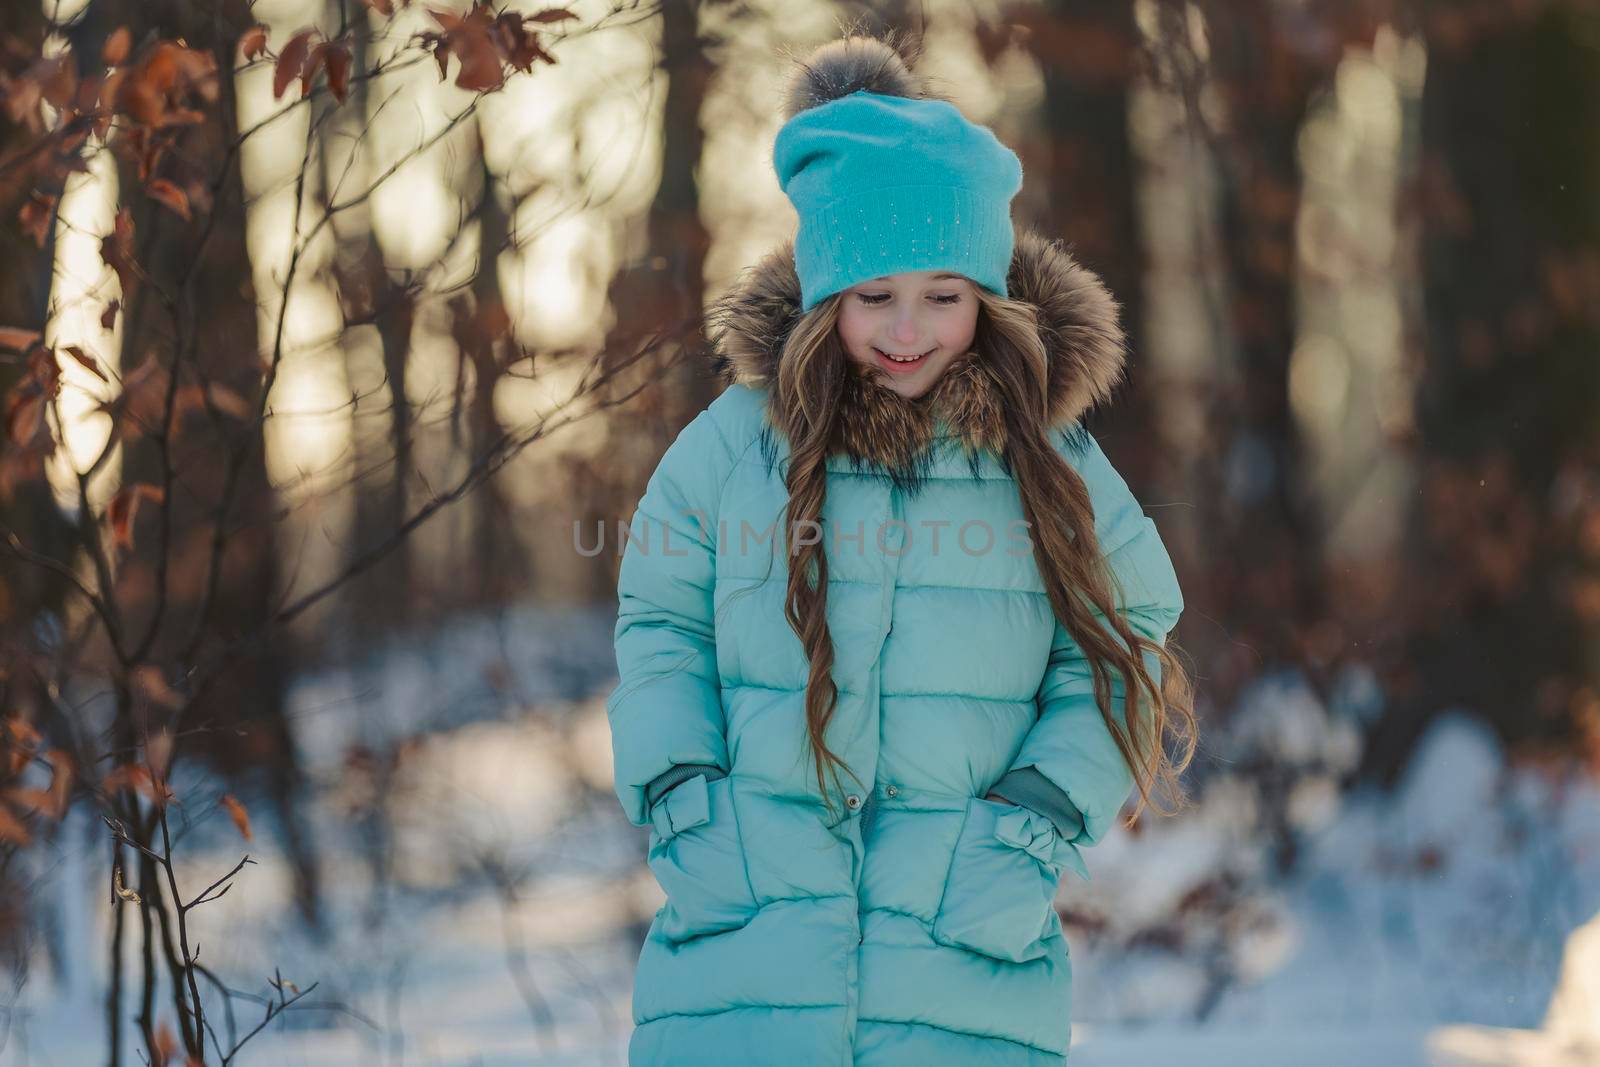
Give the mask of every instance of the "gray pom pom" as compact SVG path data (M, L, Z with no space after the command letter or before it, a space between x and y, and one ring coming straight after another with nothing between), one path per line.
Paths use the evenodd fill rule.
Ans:
M801 112L862 90L884 95L923 99L933 95L924 81L912 73L896 48L898 35L892 30L883 40L868 36L854 35L822 45L798 62L798 68L789 77L784 94L784 116L786 120Z

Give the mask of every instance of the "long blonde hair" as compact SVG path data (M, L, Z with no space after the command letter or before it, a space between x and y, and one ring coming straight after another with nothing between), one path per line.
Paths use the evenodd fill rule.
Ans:
M980 304L973 349L993 372L1005 421L1004 457L1016 481L1035 547L1034 557L1056 617L1085 653L1093 673L1096 702L1132 774L1140 798L1132 820L1148 805L1164 815L1174 813L1186 800L1179 776L1192 760L1198 738L1192 684L1172 645L1155 642L1134 631L1113 605L1114 578L1097 542L1087 485L1050 442L1046 397L1048 358L1033 305L972 286ZM784 340L776 383L778 408L788 413L791 456L786 479L789 494L785 532L789 570L785 614L808 656L809 671L805 694L806 729L820 792L830 813L833 807L823 772L838 784L838 768L860 780L826 744L824 734L837 706L837 690L832 679L834 651L827 621L828 564L822 537L792 542L793 530L821 521L826 489L826 461L851 366L836 328L843 294L833 294L799 318ZM1113 711L1113 671L1121 675L1129 711L1124 728ZM1146 652L1159 658L1161 681L1158 686L1145 665ZM1166 809L1152 799L1157 789L1173 799L1174 807ZM1169 733L1178 744L1178 757L1169 756L1164 740ZM1109 621L1114 637L1100 625L1095 613Z

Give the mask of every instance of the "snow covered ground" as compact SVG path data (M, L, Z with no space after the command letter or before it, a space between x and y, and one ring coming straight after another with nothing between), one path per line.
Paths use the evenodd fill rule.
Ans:
M264 995L274 968L302 987L320 983L307 1002L326 1006L294 1013L251 1041L238 1063L281 1065L624 1065L631 967L659 894L643 863L644 833L624 822L611 791L603 699L611 672L609 617L525 612L466 626L352 668L303 677L293 689L296 725L315 786L306 817L315 828L330 919L325 937L312 936L292 911L289 865L276 849L265 803L251 800L257 840L244 843L223 814L208 811L217 789L203 780L176 783L197 823L179 843L183 884L199 887L252 854L232 893L193 915L203 962L236 989ZM1292 879L1273 878L1261 841L1264 795L1236 775L1208 773L1192 812L1114 833L1088 854L1092 881L1066 878L1062 890L1075 966L1074 1067L1145 1067L1152 1062L1309 1067L1565 1067L1600 1063L1600 922L1562 978L1564 1007L1550 1012L1569 935L1600 913L1600 785L1579 776L1508 765L1491 736L1464 715L1438 721L1395 795L1341 794L1308 769L1290 797L1302 855ZM107 927L104 827L80 814L41 855L36 879L42 910L34 963L8 1001L0 1066L104 1064ZM1306 769L1338 764L1349 736L1338 716L1277 680L1239 722L1281 731L1250 743L1304 748ZM346 758L353 744L380 755L415 736L390 776L376 779ZM1209 758L1242 761L1239 740L1216 738ZM237 1004L238 1030L253 1027L259 1008ZM386 821L370 818L375 791L387 800ZM139 1063L129 1026L124 1063Z

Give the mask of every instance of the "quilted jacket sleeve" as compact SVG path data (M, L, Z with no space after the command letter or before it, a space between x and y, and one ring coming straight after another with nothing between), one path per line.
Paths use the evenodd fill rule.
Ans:
M719 496L736 460L735 450L712 405L681 430L653 473L631 521L618 580L618 616L614 637L619 683L607 700L615 773L614 786L627 818L635 825L648 825L650 804L682 777L702 772L716 778L729 767L716 657L713 603Z
M1048 665L1036 698L1040 713L1011 768L995 789L1001 794L1047 813L1073 843L1085 847L1099 842L1134 789L1133 778L1095 702L1092 671L1082 649L1058 620ZM1175 572L1156 528L1091 435L1074 432L1063 453L1086 482L1094 508L1096 537L1122 590L1121 612L1134 631L1163 644L1184 607ZM1112 711L1125 723L1125 687L1120 672L1112 672ZM1148 651L1143 658L1154 681L1160 685L1160 660ZM1010 784L1042 795L1034 804L1006 792ZM1025 773L1031 767L1043 781Z

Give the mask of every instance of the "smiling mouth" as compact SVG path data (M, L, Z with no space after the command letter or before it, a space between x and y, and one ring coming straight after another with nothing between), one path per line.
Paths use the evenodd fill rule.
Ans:
M880 362L885 363L895 368L910 368L918 365L926 359L934 350L915 355L892 354L875 348L872 350L879 356Z

